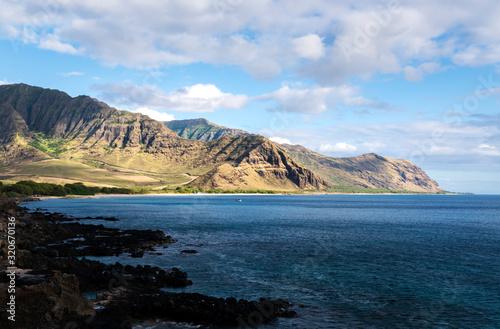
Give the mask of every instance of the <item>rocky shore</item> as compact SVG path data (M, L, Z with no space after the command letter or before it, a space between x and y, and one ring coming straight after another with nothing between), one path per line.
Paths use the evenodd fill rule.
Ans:
M132 324L142 320L154 320L183 322L207 327L214 326L252 327L281 317L290 317L296 314L290 309L291 304L282 300L268 300L250 301L233 298L217 298L194 293L174 293L160 290L165 287L182 287L193 284L186 273L177 268L162 268L145 265L131 266L118 263L111 265L84 258L91 256L127 255L131 257L139 257L160 247L165 247L177 241L160 231L142 230L124 230L109 228L99 225L80 224L74 219L58 214L37 212L29 213L12 200L0 198L0 292L0 328L132 328ZM8 218L15 217L16 265L15 286L15 322L7 319L8 289L13 275L9 276L6 232ZM98 296L94 299L84 298L81 292L93 292ZM115 218L97 218L103 220L119 220Z

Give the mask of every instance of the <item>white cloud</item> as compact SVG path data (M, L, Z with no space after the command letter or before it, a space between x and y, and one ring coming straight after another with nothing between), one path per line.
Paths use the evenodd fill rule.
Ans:
M316 34L309 34L299 38L294 39L293 42L295 49L296 53L302 58L310 59L315 60L319 59L325 55L325 49L321 37Z
M254 101L273 101L277 103L277 106L271 108L271 110L279 110L289 112L316 114L322 113L329 109L335 109L341 105L360 107L368 107L388 110L394 108L391 105L377 100L365 98L359 95L361 89L345 84L341 85L328 87L313 86L308 88L291 88L288 86L284 86L273 92L258 96L253 98Z
M430 145L428 151L429 154L434 155L458 155L463 154L463 152L465 151L454 148L446 146L432 145Z
M331 144L321 144L319 148L320 153L321 152L327 152L327 153L331 152L352 153L356 152L357 148L357 147L346 143L340 142L341 143Z
M41 48L64 53L86 55L108 65L123 65L136 68L142 68L199 63L237 65L260 79L274 77L284 71L300 72L304 77L315 79L323 84L345 82L347 78L354 76L366 78L376 73L389 74L403 74L413 81L427 72L421 65L428 62L450 60L461 66L481 66L500 62L499 7L495 0L486 0L479 3L470 1L452 3L427 0L408 2L391 1L384 3L362 0L353 7L351 0L281 1L228 1L200 0L195 3L175 1L162 2L131 0L124 6L112 1L48 2L39 0L4 2L0 14L0 38L35 44Z
M383 143L377 142L365 142L364 144L363 142L364 149L365 147L368 151L369 152L378 152L378 151L387 146Z
M5 79L6 80L0 80L0 85L11 84L13 83L11 82L9 82L9 81Z
M463 156L478 155L487 157L494 156L500 156L500 151L495 146L483 143L475 147L468 145L465 147L461 147L461 148L457 146L453 147L446 146L432 145L429 148L428 152L430 155L451 156Z
M473 151L473 153L480 155L489 156L500 156L500 150L498 150L495 146L483 143L483 144L478 145Z
M53 35L49 35L47 38L41 41L40 42L38 46L42 49L52 50L57 52L70 54L75 55L79 53L79 51L70 44L68 43L61 42L57 36Z
M175 120L174 115L159 111L151 109L145 107L141 107L134 110L129 111L135 113L140 113L146 115L155 120L162 121L170 121Z
M439 63L433 62L428 62L422 64L417 67L409 66L404 67L403 72L404 72L404 76L407 81L415 82L422 81L424 77L425 74L433 73L439 69L440 67Z
M71 72L63 73L61 74L66 77L71 76L82 76L85 74L82 72L75 71Z
M154 85L137 86L125 84L110 84L100 85L96 84L91 87L101 92L101 97L106 101L116 105L137 106L144 106L157 109L170 110L184 112L212 112L218 109L238 109L243 107L248 101L248 97L244 95L235 95L228 93L224 93L214 85L210 84L198 84L177 89L166 93Z
M253 97L222 92L219 88L212 84L197 84L180 88L166 93L157 86L149 85L139 86L128 84L112 83L110 84L95 84L90 87L100 92L99 98L114 105L147 107L151 108L184 112L195 112L199 113L210 112L221 109L240 109L251 102L267 102L272 104L266 104L271 111L275 110L309 114L318 114L329 110L333 110L342 105L353 107L366 107L385 110L394 110L394 106L375 99L368 99L359 95L361 89L347 85L343 85L328 87L313 86L308 88L291 88L285 85L279 89L269 93Z
M459 118L454 121L424 121L370 124L365 123L349 124L338 123L332 127L311 129L282 129L272 132L276 135L292 138L294 142L319 152L332 153L336 152L354 155L373 152L394 158L405 158L426 169L455 171L460 170L472 170L497 171L500 166L500 117L487 116L483 117L479 116L470 121L464 121ZM349 146L330 143L326 141L341 141L345 144L357 147L354 153L347 153Z
M279 105L279 109L287 112L308 113L321 113L327 110L327 101L326 99L329 94L333 94L335 88L327 87L316 87L301 89L293 89L285 86L271 93L265 94L254 99L264 101L269 100L276 101ZM349 88L345 88L343 93L350 93ZM341 93L343 91L338 89L337 93Z
M462 49L452 56L453 62L461 66L470 66L475 67L493 64L500 62L500 44L496 44L488 45L471 45L463 49Z
M276 143L281 144L292 144L290 140L289 139L275 136L271 137L268 139Z

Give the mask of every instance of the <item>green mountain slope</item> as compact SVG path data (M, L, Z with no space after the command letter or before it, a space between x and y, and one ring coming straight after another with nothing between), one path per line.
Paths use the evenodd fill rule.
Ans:
M211 141L227 136L237 137L251 135L250 133L237 129L232 129L214 124L203 118L198 119L178 120L169 121L164 123L166 126L181 137L188 139L204 141Z
M293 190L312 188L322 189L329 186L326 182L288 157L284 151L262 136L243 136L236 138L227 136L210 142L182 139L162 123L144 115L118 110L87 96L71 97L63 92L20 84L0 86L0 114L1 120L0 151L3 157L0 161L0 179L19 180L29 178L37 180L83 181L97 185L120 186L147 186L159 188L163 186L189 183L202 186L222 186L226 188ZM223 175L217 175L222 169L242 173L239 179L226 184Z

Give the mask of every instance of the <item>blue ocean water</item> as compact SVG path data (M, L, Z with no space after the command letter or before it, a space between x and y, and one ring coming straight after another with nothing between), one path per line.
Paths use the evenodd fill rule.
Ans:
M86 199L54 199L26 204L30 208L42 208L78 217L93 216L115 216L120 222L86 221L111 227L162 230L180 241L166 248L157 250L164 255L145 255L141 260L124 256L99 259L109 263L119 261L123 264L147 264L169 268L175 266L188 273L194 284L190 287L172 290L201 293L221 297L256 299L260 297L285 299L297 305L298 318L279 320L261 327L268 328L500 328L500 196L451 195L447 196L405 195L337 195L293 196L269 195L239 196L243 202L236 202L236 197L227 195L131 196ZM183 249L196 249L198 254L182 254ZM162 324L156 328L173 328L177 326Z

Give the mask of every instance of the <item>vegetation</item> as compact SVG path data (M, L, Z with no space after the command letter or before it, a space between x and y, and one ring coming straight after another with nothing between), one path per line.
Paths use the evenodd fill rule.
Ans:
M215 189L208 189L204 190L203 188L191 187L178 187L174 190L170 190L166 188L163 191L172 193L183 194L208 193L206 194L269 194L290 193L288 192L283 192L272 190L264 190L260 189L256 190L232 189L233 190Z
M107 187L87 186L81 182L63 185L48 183L39 183L28 180L24 180L11 184L5 184L0 180L0 194L9 197L42 196L56 196L79 195L94 195L98 193L105 194L147 194L153 191L151 189L145 188L132 189L116 187ZM165 193L186 194L195 194L199 193L212 194L302 194L306 191L299 191L293 192L287 191L265 190L259 189L253 190L235 189L231 190L217 189L206 189L195 187L178 187L174 189L166 188L155 192ZM383 189L367 189L345 188L336 188L325 191L327 193L363 194L364 193L377 194L389 193L394 194L413 194L418 193L425 194L425 192L399 191ZM310 193L315 193L315 190L311 190ZM445 194L450 192L441 192Z
M26 196L38 195L39 196L55 196L78 195L95 195L96 193L113 194L130 194L138 192L127 188L105 187L95 187L87 186L82 183L77 183L61 185L48 183L39 183L27 180L25 181L20 181L14 184L4 184L0 181L0 190L9 197Z
M64 139L52 139L47 137L41 133L34 133L35 141L27 143L33 147L45 153L50 156L55 157L64 152L68 150L65 146L66 142Z

